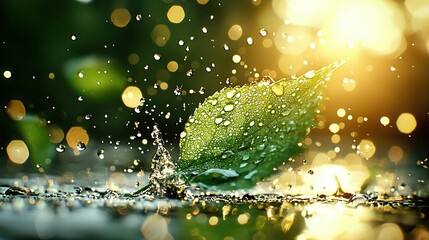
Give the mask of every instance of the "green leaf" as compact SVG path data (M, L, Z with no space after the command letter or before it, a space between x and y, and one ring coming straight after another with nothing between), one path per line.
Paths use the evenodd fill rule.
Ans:
M55 146L50 142L48 137L49 135L46 125L43 120L35 116L29 116L27 115L24 119L18 122L18 126L27 145L29 149L30 153L30 157L35 165L40 164L46 167L47 160L53 158L55 154Z
M317 71L310 71L295 79L289 80L283 79L276 82L270 79L264 79L259 82L239 87L225 88L206 99L189 119L181 136L180 145L181 153L178 165L178 171L186 180L190 184L194 183L207 188L227 190L252 187L258 182L275 173L273 169L278 167L295 155L303 151L299 144L305 137L309 129L314 126L320 103L322 90L332 71L343 63L341 60Z

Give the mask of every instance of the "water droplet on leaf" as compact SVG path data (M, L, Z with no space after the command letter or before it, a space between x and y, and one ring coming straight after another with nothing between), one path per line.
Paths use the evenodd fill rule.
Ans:
M234 109L234 105L232 104L228 104L224 106L224 111L229 112L233 110Z
M309 70L311 71L306 72L304 76L307 78L311 79L312 78L315 76L315 71L313 70Z

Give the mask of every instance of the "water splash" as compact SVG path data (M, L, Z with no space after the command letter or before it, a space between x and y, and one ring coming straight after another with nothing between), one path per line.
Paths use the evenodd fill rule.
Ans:
M152 172L149 177L149 185L142 188L143 194L155 195L155 196L159 197L178 196L182 194L186 187L184 181L179 177L175 176L177 164L172 158L169 152L165 147L165 144L160 130L158 125L154 125L151 135L157 148L156 152L151 161L151 166Z

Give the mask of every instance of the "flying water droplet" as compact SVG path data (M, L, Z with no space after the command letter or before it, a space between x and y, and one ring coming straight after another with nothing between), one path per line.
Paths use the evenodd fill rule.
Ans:
M80 151L84 151L86 148L86 146L84 142L80 141L78 141L77 145L77 149Z
M198 93L202 95L205 94L205 90L206 91L204 87L201 87L198 92L200 92Z
M97 155L99 158L100 159L104 159L105 155L104 154L104 150L103 149L99 149L97 153Z
M190 77L193 76L195 70L194 69L190 69L186 72L186 76Z
M154 54L154 59L156 60L160 60L161 59L161 55L159 54Z
M175 91L174 89L174 93L177 97L178 96L182 95L182 86L176 86Z
M264 37L268 35L268 31L264 28L263 27L260 31L260 35Z
M60 153L64 152L66 150L66 146L64 144L60 144L56 147L56 151Z

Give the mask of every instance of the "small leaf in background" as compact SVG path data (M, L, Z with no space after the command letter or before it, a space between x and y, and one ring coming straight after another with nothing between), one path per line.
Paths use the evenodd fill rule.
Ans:
M49 135L48 130L46 126L40 118L33 116L27 116L27 117L19 122L18 121L18 126L27 145L29 149L30 154L30 158L33 162L35 166L39 164L44 166L48 163L47 160L51 160L55 154L55 147L49 140Z
M304 151L299 144L305 137L309 128L314 126L320 102L322 89L333 70L340 66L344 61L339 61L317 71L310 71L296 79L290 80L283 79L276 82L268 78L254 84L231 88L226 88L207 98L189 119L181 136L180 145L181 153L177 171L188 179L187 181L207 188L227 190L252 187L258 182L275 173L274 169L286 162L291 157Z

